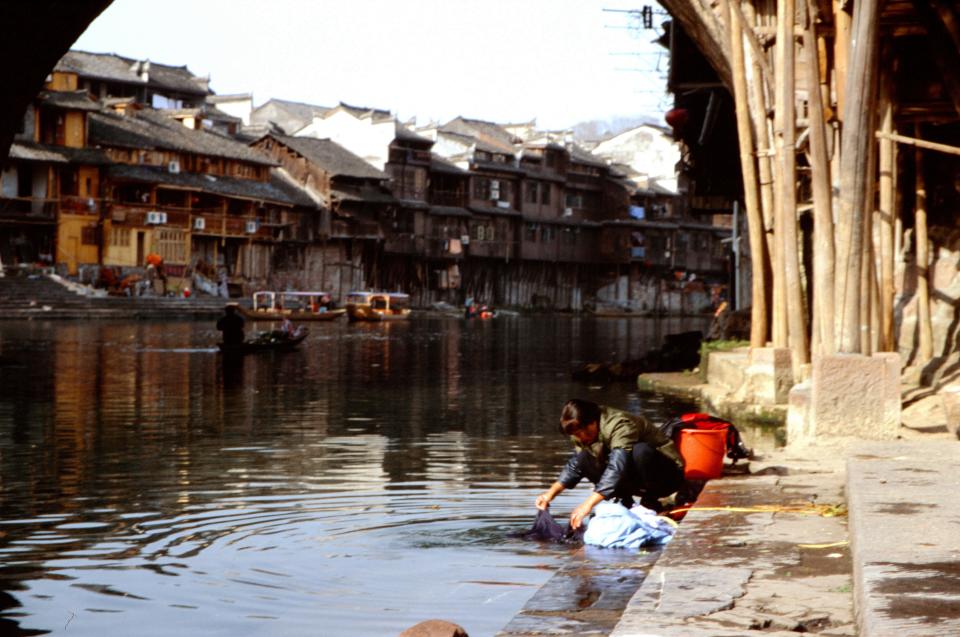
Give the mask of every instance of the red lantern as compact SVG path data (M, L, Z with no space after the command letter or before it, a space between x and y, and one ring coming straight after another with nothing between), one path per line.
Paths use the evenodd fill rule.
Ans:
M682 129L688 120L689 116L687 109L681 108L675 108L665 113L665 121L675 130Z

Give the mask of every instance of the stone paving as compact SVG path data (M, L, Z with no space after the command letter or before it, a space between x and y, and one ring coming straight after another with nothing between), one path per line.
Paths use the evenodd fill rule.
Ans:
M855 635L852 576L844 503L842 455L834 448L775 451L749 465L750 473L711 481L682 523L679 532L626 608L612 635L619 637L646 635L710 635L714 636L795 634L801 632L835 636Z

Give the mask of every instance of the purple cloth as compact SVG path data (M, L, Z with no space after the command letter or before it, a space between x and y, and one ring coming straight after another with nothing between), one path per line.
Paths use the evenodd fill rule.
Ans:
M584 525L576 530L572 529L568 523L566 529L556 522L547 509L538 511L532 527L529 530L514 534L514 537L519 537L526 540L547 541L556 543L583 544Z

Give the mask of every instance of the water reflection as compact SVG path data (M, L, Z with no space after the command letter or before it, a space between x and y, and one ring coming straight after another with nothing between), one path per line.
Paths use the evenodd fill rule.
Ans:
M189 634L386 635L429 617L450 618L478 635L495 633L568 555L569 548L532 545L504 537L533 519L532 498L555 476L569 449L554 427L561 402L576 395L642 412L656 420L689 407L621 385L588 389L569 380L569 369L582 361L634 358L656 344L660 334L690 327L649 321L539 317L490 321L424 320L376 325L318 324L298 352L249 355L227 365L214 348L219 334L207 323L103 322L0 322L0 592L0 632L27 634L32 631L93 635L125 633L167 635L179 630ZM582 490L560 496L554 509L567 512L583 495Z

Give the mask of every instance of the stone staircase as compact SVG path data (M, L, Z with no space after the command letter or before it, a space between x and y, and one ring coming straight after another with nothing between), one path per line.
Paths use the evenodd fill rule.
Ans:
M77 293L44 273L8 270L5 277L0 277L0 319L158 319L209 319L222 315L225 299L210 296L178 297L147 297L91 296Z

